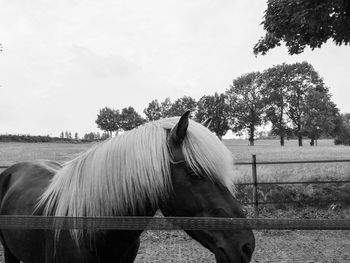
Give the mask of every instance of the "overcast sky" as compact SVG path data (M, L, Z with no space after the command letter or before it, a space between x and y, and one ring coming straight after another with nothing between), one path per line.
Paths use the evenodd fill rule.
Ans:
M239 1L235 0L164 0L92 1L62 0L58 1L38 0L2 0L0 6L0 42L3 46L3 50L0 54L0 133L8 133L58 136L61 131L78 132L80 136L91 131L97 131L95 120L99 109L107 106L116 109L132 106L141 114L152 99L164 100L167 96L174 100L185 95L198 99L203 95L224 92L235 78L245 73L266 69L276 64L308 61L318 71L333 95L333 99L342 112L350 112L350 46L337 47L331 42L314 51L307 50L301 55L289 56L285 47L276 48L264 56L255 57L252 51L253 46L263 34L261 23L266 4L264 0Z

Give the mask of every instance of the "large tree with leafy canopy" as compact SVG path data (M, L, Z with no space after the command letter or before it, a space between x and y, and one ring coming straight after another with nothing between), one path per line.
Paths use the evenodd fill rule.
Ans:
M304 63L286 64L278 65L268 69L263 72L262 77L263 87L262 92L267 99L266 114L266 119L272 123L272 133L280 136L281 140L281 145L283 145L285 136L293 129L298 138L298 144L302 147L302 139L303 135L307 135L312 140L312 144L321 134L325 135L329 135L333 132L334 128L335 117L338 113L336 106L331 100L331 96L328 89L319 75L309 63L303 62Z
M172 103L170 108L167 111L167 116L165 117L182 116L182 114L188 110L189 110L191 111L191 115L195 114L196 110L197 104L196 100L189 96L184 96L180 98L179 98Z
M147 121L150 121L157 120L161 118L162 118L162 106L158 101L156 98L155 100L153 100L149 103L147 108L143 109L145 110L143 111L146 116Z
M341 144L350 146L350 113L344 113L346 114L341 114L337 116L336 121L335 129L334 131L335 139L334 141L336 145Z
M216 134L220 140L227 132L230 128L229 123L230 116L229 115L230 108L227 102L227 95L215 93L214 95L205 95L201 97L197 103L197 107L196 120L201 123L207 119L211 118L210 124L208 128Z
M339 110L331 99L331 95L327 87L320 86L315 89L310 89L306 97L306 103L309 109L307 111L304 118L305 120L304 129L308 136L311 140L310 144L313 146L317 141L321 135L330 136L334 131L336 124L337 117L339 116Z
M308 103L307 98L312 90L320 90L320 91L324 89L324 83L322 79L319 75L314 69L312 65L306 62L302 62L289 65L289 73L288 77L289 81L288 91L286 97L288 105L288 109L287 114L292 123L295 132L298 138L298 145L302 147L302 138L304 134L306 134L305 126L306 122L307 114L310 109L310 105Z
M160 111L161 109L161 114L162 118L165 118L173 116L171 114L172 103L170 98L168 97L166 98L165 99L165 100L161 102L161 106Z
M231 114L232 132L239 132L245 130L248 132L250 145L253 146L254 144L254 140L257 129L257 127L264 123L264 115L266 104L266 98L262 92L263 87L262 83L261 72L254 72L245 74L233 80L233 84L231 86L226 92L231 109Z
M149 104L147 108L145 108L143 112L145 113L147 121L151 121L174 116L178 112L174 110L173 105L170 98L168 96L164 101L160 102L156 99L152 100Z
M118 110L115 110L108 107L105 107L99 111L99 113L95 122L100 129L104 131L109 132L111 136L113 132L119 132L117 131L121 128L120 125L120 114Z
M291 129L289 123L289 119L287 113L289 107L287 99L289 88L291 84L292 79L290 79L291 71L291 65L283 64L281 65L277 65L264 71L262 75L263 88L261 92L267 100L266 110L266 114L265 116L266 120L270 122L272 126L272 133L280 137L280 145L284 146L285 137L291 133Z
M308 46L312 49L321 47L328 39L332 39L338 45L348 45L350 42L350 0L267 0L267 7L262 24L266 32L265 36L260 39L254 48L254 54L266 54L269 50L281 45L281 42L284 42L288 49L289 54L298 54L304 51L305 47Z
M145 123L145 121L136 111L133 107L129 106L130 107L123 108L120 115L121 122L120 127L125 131L131 130L136 127Z

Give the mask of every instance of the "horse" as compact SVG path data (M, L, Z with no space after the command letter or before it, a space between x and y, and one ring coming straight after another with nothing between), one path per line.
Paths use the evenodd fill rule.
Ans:
M234 182L237 172L234 168L232 154L214 134L201 124L190 119L188 110L180 117L173 117L151 122L97 144L64 165L51 161L41 161L17 163L5 170L0 176L0 215L24 215L81 217L116 216L154 216L157 210L161 211L165 217L201 217L244 218L245 214L235 196ZM30 229L0 229L0 235L6 263L77 262L134 262L138 251L142 230L94 230L68 229L52 230ZM251 228L241 230L186 230L187 234L214 253L216 261L222 263L235 262L250 263L255 246L255 240Z

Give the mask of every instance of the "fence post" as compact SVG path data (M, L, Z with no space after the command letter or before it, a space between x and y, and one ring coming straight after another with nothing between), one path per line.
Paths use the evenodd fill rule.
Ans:
M253 186L253 195L254 213L256 218L259 214L258 207L258 191L257 186L258 188L257 179L257 170L256 159L256 155L252 155L252 168Z

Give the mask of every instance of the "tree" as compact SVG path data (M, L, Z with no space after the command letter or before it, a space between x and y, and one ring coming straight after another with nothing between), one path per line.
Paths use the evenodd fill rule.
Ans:
M63 130L60 134L60 138L64 138L64 133Z
M101 140L105 140L109 138L110 136L111 135L107 132L104 132L101 136Z
M102 135L98 132L94 133L96 132L92 132L85 134L83 137L83 139L89 141L104 140L108 138L109 138L110 134L109 132L104 132Z
M209 95L201 97L197 104L197 108L196 119L198 122L202 122L211 117L211 122L208 128L216 134L221 141L223 135L224 136L230 128L229 123L229 112L230 108L227 102L227 95L215 93L214 95Z
M197 104L195 100L189 96L183 96L175 101L171 106L169 110L168 109L167 117L180 116L189 109L191 111L191 115L195 114L196 110Z
M75 140L79 140L79 137L77 132L76 131L74 136Z
M150 121L157 120L161 118L162 118L162 106L158 101L156 98L155 100L153 100L149 103L147 108L143 109L145 110L143 111L146 116L147 121Z
M288 88L291 84L290 73L290 66L285 64L281 64L268 69L263 72L262 77L264 87L262 91L263 96L267 98L266 113L266 120L272 123L272 134L280 136L280 145L284 147L284 140L286 136L290 134L290 128L288 124L289 121L286 113L288 109L287 96L288 92Z
M343 114L337 115L336 122L334 133L336 137L334 141L335 144L337 145L341 144L346 145L350 145L350 113L347 113Z
M334 125L335 117L338 113L336 106L331 100L331 96L327 87L325 87L323 80L309 63L303 62L304 63L286 64L278 65L264 71L263 76L264 87L263 92L267 98L266 117L272 124L272 133L280 136L282 146L284 142L284 136L290 134L292 127L298 138L298 144L302 147L302 139L303 135L308 135L311 139L313 144L315 139L317 140L320 134L330 135L334 129Z
M130 130L146 122L145 121L138 113L137 113L133 107L130 106L126 108L123 108L120 115L121 123L120 128L126 131Z
M95 140L95 136L93 132L92 132L85 134L83 138L85 139L83 140L90 141L94 141Z
M245 74L235 79L229 90L225 93L227 94L231 109L231 113L232 129L235 133L243 130L247 130L249 135L249 141L251 146L254 146L254 140L256 131L256 127L264 123L264 112L266 104L266 100L262 92L263 84L262 86L261 72L253 72L251 73Z
M120 128L120 114L118 110L114 110L108 107L105 107L99 111L99 113L97 116L96 123L98 127L99 128L104 131L109 132L111 136L113 132L117 132Z
M288 90L286 98L288 105L288 109L287 114L292 123L295 132L298 138L298 145L302 147L302 139L303 135L306 131L305 128L307 112L311 109L307 102L306 97L311 91L317 89L321 90L324 89L324 85L323 81L318 74L310 64L306 62L302 62L289 65L289 73L288 77L289 81Z
M65 134L65 138L69 139L73 139L72 138L71 132L66 131Z
M168 97L162 102L161 103L161 114L162 118L164 118L171 117L170 112L170 111L172 107L172 103L169 97Z
M288 49L289 54L298 54L304 51L304 47L308 46L312 49L319 48L329 39L333 39L336 45L348 45L350 42L350 1L346 0L268 0L263 22L262 23L266 32L265 36L260 39L254 48L254 53L264 55L271 49L281 45L284 41Z
M316 89L313 89L309 91L306 97L306 103L309 108L305 115L305 121L304 128L308 136L311 140L310 145L312 146L316 143L317 146L317 139L322 135L331 135L335 128L336 123L336 119L339 114L339 111L335 104L331 100L331 96L329 93L328 88L320 88Z

